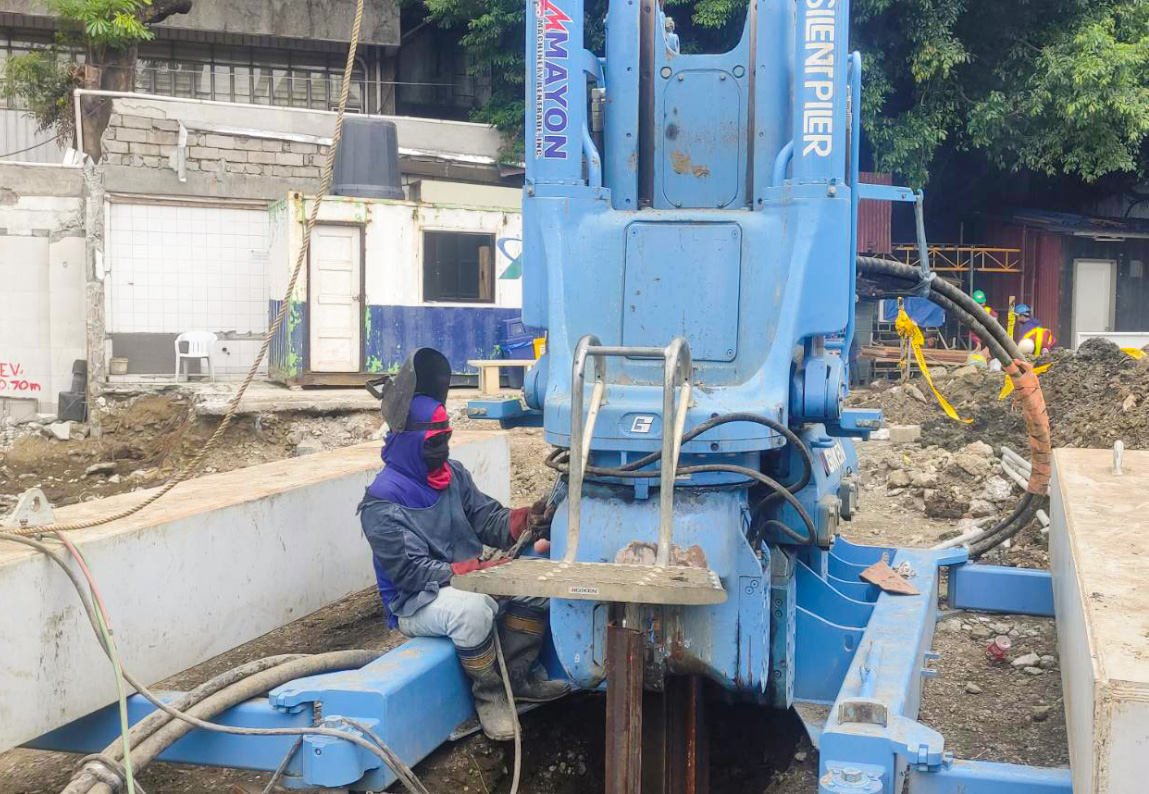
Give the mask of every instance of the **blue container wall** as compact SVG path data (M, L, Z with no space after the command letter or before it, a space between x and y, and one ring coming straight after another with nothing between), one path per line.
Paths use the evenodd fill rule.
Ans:
M290 309L272 340L268 352L268 367L270 379L277 381L286 381L303 374L305 366L305 352L304 341L306 337L307 313L307 306L305 302L293 301ZM272 298L269 302L268 313L268 328L273 323L284 301Z
M411 306L388 306L370 305L367 312L365 333L366 371L383 372L399 367L410 352L420 346L434 347L446 355L456 374L477 372L466 364L468 359L494 359L505 322L522 314L519 308Z

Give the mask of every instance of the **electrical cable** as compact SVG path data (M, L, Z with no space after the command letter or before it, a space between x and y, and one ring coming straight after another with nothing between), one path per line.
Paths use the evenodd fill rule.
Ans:
M127 706L127 698L121 662L108 622L106 608L98 591L94 587L92 591L98 606L96 614L101 641L108 650L115 678L121 734L123 777L128 794L136 794L136 786L134 776L130 723ZM72 556L87 578L93 581L86 560L78 548L62 533L56 532L56 536Z
M170 703L175 709L185 711L208 696L236 682L262 671L296 659L304 658L306 654L284 654L251 661L228 670L184 693ZM131 727L131 745L136 746L173 718L157 709ZM85 794L97 781L96 777L81 764L69 785L61 794ZM121 742L117 739L102 751L98 756L116 761L121 757L116 753L122 750Z
M494 631L494 639L497 659L504 687L504 691L512 714L512 720L515 752L514 759L512 783L509 794L517 794L519 786L521 773L521 727L518 712L516 706L509 674L502 649L498 631Z
M264 788L261 794L272 794L276 785L295 755L301 747L304 739L300 737L295 742L286 754Z
M354 17L341 88L332 141L323 167L320 189L312 201L304 226L302 239L295 265L279 310L264 336L262 344L246 376L230 402L217 428L187 464L155 492L137 504L113 514L97 518L36 527L9 529L10 534L24 535L39 534L52 531L69 531L111 523L133 515L163 497L179 484L197 473L206 458L230 426L236 415L241 400L257 374L273 340L287 316L309 247L312 232L317 222L319 207L331 188L334 163L342 135L346 110L363 18L365 0L356 0Z
M341 669L355 669L379 657L375 651L358 650L333 652L305 657L264 671L226 688L200 702L195 711L214 713L238 704L274 687L298 678ZM152 704L175 719L147 740L153 742L176 721L183 723L171 732L178 734L165 743L165 747L191 730L189 726L226 734L256 736L296 736L323 735L351 742L367 750L389 766L395 757L374 742L355 734L323 726L292 728L251 728L228 726L210 722L194 714L179 711L163 701L126 669L121 668L125 681ZM34 548L49 557L68 576L103 649L109 656L115 651L104 642L104 636L99 627L99 616L89 593L93 583L89 578L86 585L56 551L38 540L4 531L0 533L0 540L7 540ZM400 761L392 769L400 779L415 794L429 794L417 780L408 766ZM111 788L100 789L107 784L98 783L93 790L102 794L111 794Z

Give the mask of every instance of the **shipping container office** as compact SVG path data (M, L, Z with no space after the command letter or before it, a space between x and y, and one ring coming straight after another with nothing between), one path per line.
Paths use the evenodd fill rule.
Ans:
M521 218L516 191L508 190L493 194L505 198L507 207L336 197L324 198L284 322L270 348L269 377L290 385L350 385L364 382L370 374L394 370L414 348L431 345L445 352L458 376L473 375L467 359L495 358L502 329L521 314ZM312 200L294 192L270 207L269 322L276 316L302 247L305 222Z

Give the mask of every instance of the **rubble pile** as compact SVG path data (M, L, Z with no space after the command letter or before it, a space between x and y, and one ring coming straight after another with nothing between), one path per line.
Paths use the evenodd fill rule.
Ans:
M1089 339L1076 352L1061 349L1039 362L1052 365L1040 378L1050 418L1054 447L1109 447L1119 438L1130 449L1149 449L1149 356L1137 360L1106 339ZM1004 373L970 365L947 371L930 368L936 385L961 416L973 420L969 425L947 418L919 378L898 386L874 389L851 399L853 405L882 408L887 424L922 424L922 444L957 450L977 439L997 449L1004 444L1024 453L1028 446L1023 417L1012 398L998 399L1005 380Z
M999 515L1011 509L1016 502L1019 491L1001 472L1001 463L994 455L994 449L978 440L954 452L935 445L927 447L904 445L893 448L890 455L870 464L876 469L873 473L879 481L884 474L886 493L891 496L906 496L929 517L943 519L979 519Z

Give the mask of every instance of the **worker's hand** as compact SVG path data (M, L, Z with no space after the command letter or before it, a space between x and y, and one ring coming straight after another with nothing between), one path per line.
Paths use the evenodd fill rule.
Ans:
M538 499L529 509L529 515L530 525L536 537L546 539L550 537L551 524L557 508L557 504L551 503L546 499Z
M477 571L491 568L512 561L507 557L500 557L500 558L484 561L474 558L460 562L451 563L450 566L454 575L462 575Z

